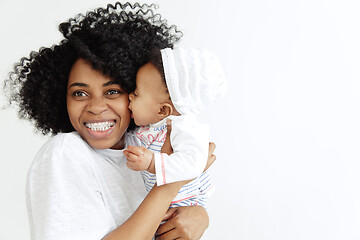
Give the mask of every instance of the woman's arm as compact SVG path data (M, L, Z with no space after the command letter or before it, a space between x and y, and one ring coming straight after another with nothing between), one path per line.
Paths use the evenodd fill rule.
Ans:
M201 206L188 206L186 207L182 207L172 208L168 210L163 220L167 221L159 227L156 233L156 240L169 240L175 239L194 240L199 240L209 225L209 217L205 209Z
M181 181L159 186L155 185L144 200L139 207L127 221L103 238L104 240L119 239L134 239L138 240L145 239L151 239L157 229L157 239L161 239L166 240L181 238L195 240L200 239L209 224L209 218L205 209L199 206L174 208L167 210L170 204L177 194L181 187L189 181ZM214 143L210 143L209 146L208 160L204 172L212 165L216 158L213 153L216 147ZM163 148L162 152L172 153L171 145L167 145L169 148ZM167 134L165 142L169 141L170 130ZM162 225L159 227L161 221L167 221Z
M179 182L176 183L168 184L160 187L155 185L138 208L130 218L124 223L116 229L103 238L105 240L119 239L133 240L145 240L152 239L165 214L167 211L172 200L177 194L181 187L185 183Z
M48 143L44 145L37 155L29 171L27 185L27 200L32 239L72 239L98 240L103 238L108 239L151 239L155 233L172 200L184 183L180 182L159 187L155 186L134 213L118 229L111 214L105 206L101 195L99 186L94 176L92 164L92 154L87 145L76 134L59 134L51 139Z
M175 208L168 210L170 204L177 194L181 187L189 181L181 181L159 186L155 185L132 216L124 223L116 229L103 238L104 240L119 239L133 239L138 240L147 239L151 239L162 221L168 221L159 227L157 234L159 239L175 239L179 237L184 237L184 239L189 239L194 240L199 239L207 228L209 223L208 215L205 209L199 206L191 207L185 207ZM208 161L204 172L212 165L216 158L213 153L215 149L215 144L210 142L209 147ZM171 145L166 149L162 149L162 151L171 152ZM169 139L170 130L167 135L165 142ZM176 238L171 237L176 236Z
M209 217L205 209L201 206L190 206L188 207L182 207L172 208L168 210L164 217L163 221L167 221L158 228L156 235L156 240L162 240L183 239L196 240L200 239L203 234L209 225ZM216 158L213 153L216 147L214 143L209 143L209 150L208 161L206 166L205 171L212 165ZM170 143L168 150L161 149L170 153L171 153L172 149Z

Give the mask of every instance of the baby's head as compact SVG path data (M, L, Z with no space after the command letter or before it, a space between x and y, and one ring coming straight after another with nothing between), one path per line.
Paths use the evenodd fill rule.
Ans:
M226 80L220 63L216 56L207 50L195 48L178 48L174 49L168 48L154 51L149 55L148 62L139 69L136 78L136 89L129 97L131 102L129 107L132 111L134 120L137 125L146 125L155 123L170 115L198 114L206 107L211 105L216 100L225 95L227 88Z
M132 116L136 124L140 126L152 124L160 121L170 115L179 115L172 102L166 85L161 55L160 50L153 50L149 55L148 62L139 68L136 77L136 90L129 95L130 103L129 107L132 112Z

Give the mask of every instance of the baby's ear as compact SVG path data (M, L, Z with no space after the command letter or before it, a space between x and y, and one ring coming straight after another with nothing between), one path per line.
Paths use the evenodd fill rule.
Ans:
M163 103L160 105L160 109L158 114L159 114L162 119L169 116L173 113L173 108L171 104L167 103Z

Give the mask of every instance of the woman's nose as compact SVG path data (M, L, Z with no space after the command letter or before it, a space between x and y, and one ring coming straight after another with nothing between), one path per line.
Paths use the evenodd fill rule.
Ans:
M100 114L105 111L107 110L107 105L103 98L91 98L88 104L88 111L94 114Z

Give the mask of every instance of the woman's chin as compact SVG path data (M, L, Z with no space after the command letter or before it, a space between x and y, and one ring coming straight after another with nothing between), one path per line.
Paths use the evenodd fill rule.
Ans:
M90 129L87 129L85 133L82 137L92 148L97 149L122 149L124 145L123 143L124 141L124 137L118 137L124 135L124 133L117 133L114 128L111 128L105 131L94 131Z
M97 149L117 149L119 150L124 148L124 144L121 143L123 142L121 139L116 141L116 140L111 139L107 140L100 140L86 139L87 142L92 148Z

